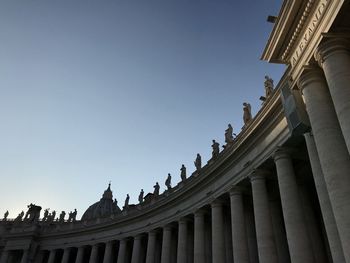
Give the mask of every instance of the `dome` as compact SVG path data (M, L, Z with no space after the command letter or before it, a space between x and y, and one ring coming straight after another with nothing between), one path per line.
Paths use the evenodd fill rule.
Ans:
M113 214L121 213L121 209L120 209L117 204L117 200L113 201L113 197L112 192L110 188L110 184L109 184L107 189L105 190L101 199L97 202L92 205L86 210L81 219L82 220L84 221L103 217L107 217Z

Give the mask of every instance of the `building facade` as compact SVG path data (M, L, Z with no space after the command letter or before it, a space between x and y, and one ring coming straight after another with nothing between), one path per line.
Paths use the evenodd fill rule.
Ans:
M288 65L285 73L272 93L267 92L263 105L255 117L246 124L239 135L205 165L173 187L161 194L146 195L137 206L126 204L121 210L113 199L110 185L105 191L100 201L90 206L80 221L52 221L47 214L45 220L37 218L41 208L33 205L26 220L22 220L23 215L15 220L1 220L0 225L0 262L74 263L145 263L273 263L277 262L306 263L350 263L350 0L285 0L261 58L271 63L282 63Z

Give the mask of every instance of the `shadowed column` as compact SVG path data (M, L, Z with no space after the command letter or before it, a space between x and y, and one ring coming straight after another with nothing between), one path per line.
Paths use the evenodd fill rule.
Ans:
M56 249L52 249L54 250L51 250L49 256L48 263L54 263L55 261L56 254L57 250Z
M155 261L155 255L157 232L154 230L153 230L148 233L147 256L146 254L146 263L154 263Z
M141 234L134 237L134 243L133 247L131 263L140 263L141 259L142 240L143 235Z
M172 230L172 226L168 225L164 227L163 228L163 235L162 246L161 259L161 263L170 263L171 261L171 254Z
M181 218L178 223L178 240L177 259L177 263L186 263L187 261L187 247L188 227L188 219L186 218Z
M67 263L69 262L69 258L71 249L69 248L65 248L63 254L62 260L61 263Z
M121 239L123 240L120 240L118 256L117 261L117 263L125 263L126 261L126 256L127 240L125 239Z
M215 263L221 263L225 262L225 253L224 232L223 207L223 203L219 200L215 200L215 201L211 203L212 223L212 262Z
M96 244L92 246L91 253L89 261L89 263L97 263L98 257L98 244Z
M84 253L84 247L79 247L78 249L76 258L75 263L83 263Z
M194 263L205 263L205 211L202 209L198 209L194 214Z
M104 254L103 263L108 263L112 262L112 253L113 245L113 241L110 241L106 243L105 251Z

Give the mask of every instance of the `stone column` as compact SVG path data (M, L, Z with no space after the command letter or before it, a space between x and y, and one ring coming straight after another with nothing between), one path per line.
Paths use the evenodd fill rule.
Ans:
M181 218L178 223L178 238L177 257L177 263L186 263L187 261L187 248L188 228L188 219L184 218Z
M56 254L57 250L56 249L52 249L54 250L51 250L49 256L48 263L54 263L55 261Z
M21 259L21 263L27 263L28 261L28 256L29 250L28 249L24 249L23 252Z
M329 90L333 100L334 105L347 147L350 154L350 85L350 43L349 39L331 38L320 44L316 51L315 56L323 70L328 84Z
M298 189L293 167L292 160L287 150L280 148L274 153L274 160L276 165L282 208L284 219L289 250L292 263L312 263L314 260L311 243L309 238L300 198L299 196Z
M44 251L42 250L40 250L35 256L34 262L37 263L42 263L44 258Z
M112 253L113 245L113 241L110 241L106 242L106 244L104 254L103 263L108 263L112 262Z
M321 167L316 147L315 142L311 133L304 134L306 142L307 147L314 180L320 206L325 228L330 249L332 256L333 262L345 263L343 251L340 240L339 235L331 205L325 181L323 173Z
M126 255L127 243L127 239L123 239L121 240L120 240L118 256L117 261L117 263L126 263Z
M142 239L143 235L141 234L134 237L134 239L132 255L131 263L140 263L141 259Z
M247 240L245 219L244 214L242 190L237 187L233 187L230 191L231 218L232 230L232 241L234 262L246 263L250 263L249 255L248 240Z
M61 263L68 263L69 261L70 251L71 249L69 248L65 248L63 252L62 260Z
M171 245L172 239L172 226L170 225L166 225L168 226L163 227L163 235L162 244L161 259L161 263L171 263Z
M304 95L307 110L312 128L317 150L328 192L344 254L345 262L350 263L350 226L349 222L350 214L350 178L349 174L350 168L350 158L337 118L325 79L322 72L319 68L313 68L305 71L300 78L298 84Z
M259 262L262 263L277 263L278 259L276 245L274 236L272 223L269 204L267 191L266 186L266 177L269 173L266 171L258 169L253 172L250 177L252 188L253 202L254 212L258 250Z
M75 263L83 263L84 255L84 247L79 247L78 249L76 258Z
M148 233L147 255L146 253L146 263L154 263L155 261L155 252L157 237L157 232L154 230L153 230Z
M202 209L198 209L194 214L194 263L204 263L205 261L205 211Z
M1 253L0 263L7 263L9 256L9 251L7 250L3 250L2 255Z
M212 262L215 263L220 263L225 262L225 252L224 231L223 209L223 204L220 200L215 200L215 201L211 203L212 226Z
M98 244L94 244L92 247L91 251L90 260L89 258L89 263L97 263L98 261L97 262L98 258Z

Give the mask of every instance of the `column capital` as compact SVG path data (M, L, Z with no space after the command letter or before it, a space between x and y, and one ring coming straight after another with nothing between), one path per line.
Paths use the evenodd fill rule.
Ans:
M164 226L163 227L163 231L172 231L170 230L174 229L174 225L171 223L169 224L168 224Z
M187 217L181 217L178 221L179 224L186 224L191 221L191 219Z
M304 88L306 88L308 85L310 83L322 81L326 82L324 74L321 68L316 65L309 65L303 67L303 72L299 78L298 77L297 84L298 88L303 92Z
M248 176L251 182L258 180L265 180L267 176L268 176L272 173L268 170L259 168L258 169L254 169L249 175L250 176Z
M158 232L158 230L154 229L152 231L151 229L148 233L149 236L156 236Z
M247 189L241 186L240 186L235 185L231 187L229 191L230 196L237 195L243 195L245 192L246 190Z
M197 209L194 213L194 216L197 217L203 216L209 213L208 212L207 210L203 208L201 208Z
M275 162L281 159L291 159L291 154L293 151L292 149L284 147L277 147L277 148L274 152L272 156Z
M132 238L134 238L134 240L140 240L146 235L143 233L139 234L138 234Z
M329 38L327 39L318 46L315 52L314 56L315 60L319 63L320 67L322 67L324 62L328 57L336 52L349 52L350 50L350 39L346 38L335 37L333 38Z
M217 199L213 200L210 204L212 209L213 208L220 207L224 206L224 201L219 199Z

